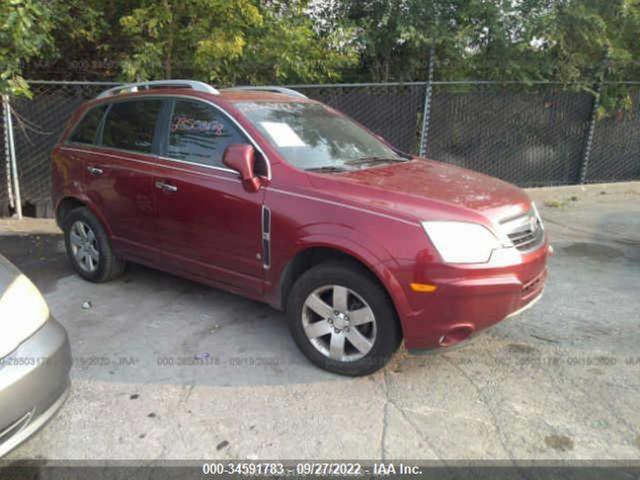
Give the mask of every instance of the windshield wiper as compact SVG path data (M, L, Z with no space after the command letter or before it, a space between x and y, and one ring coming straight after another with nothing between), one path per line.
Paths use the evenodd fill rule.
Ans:
M324 173L330 173L343 172L348 171L347 169L337 166L323 166L321 167L314 167L305 169L305 171L317 172Z
M346 165L354 165L370 163L381 162L406 162L407 160L402 158L394 157L385 157L372 156L368 157L364 157L345 162Z

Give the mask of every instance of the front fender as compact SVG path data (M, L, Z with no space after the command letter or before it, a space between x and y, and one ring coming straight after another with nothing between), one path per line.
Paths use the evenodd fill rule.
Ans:
M320 225L315 225L311 228L307 227L300 234L288 260L271 272L272 278L272 288L268 295L269 303L280 306L285 300L280 298L280 285L287 268L297 256L310 249L317 248L326 248L338 251L356 260L371 272L383 286L389 295L401 319L406 309L407 301L405 293L392 271L397 263L384 246L370 238L366 238L349 228L341 228L336 231L336 225L331 225L333 232L329 233L320 231Z
M337 249L357 258L363 263L369 266L394 259L387 248L380 242L370 236L364 235L357 230L344 225L326 224L318 224L320 223L306 226L300 229L297 236L298 240L294 249L296 253L312 246L324 246Z

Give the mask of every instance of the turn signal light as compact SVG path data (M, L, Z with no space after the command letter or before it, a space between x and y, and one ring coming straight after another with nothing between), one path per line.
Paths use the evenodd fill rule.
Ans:
M413 291L423 293L429 293L433 292L437 289L437 285L418 283L411 283L410 285Z

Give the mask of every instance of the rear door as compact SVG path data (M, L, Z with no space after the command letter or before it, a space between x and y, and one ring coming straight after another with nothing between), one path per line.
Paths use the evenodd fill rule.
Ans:
M183 269L194 275L250 293L258 293L262 288L263 269L262 254L261 209L264 191L247 192L237 173L225 167L221 161L227 145L250 142L232 120L223 112L209 103L193 99L178 98L173 100L166 121L166 135L161 146L162 154L158 163L159 169L154 179L158 217L156 229L167 257L173 258L175 268Z
M120 101L110 104L98 134L98 146L92 152L85 155L87 194L105 218L111 229L114 248L118 251L125 251L147 258L153 256L152 248L157 242L154 232L155 216L153 173L154 162L157 158L157 124L164 100L159 98L138 98L129 100Z

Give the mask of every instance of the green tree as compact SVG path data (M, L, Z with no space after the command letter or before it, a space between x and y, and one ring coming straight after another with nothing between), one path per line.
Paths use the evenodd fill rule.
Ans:
M146 0L130 14L119 19L125 34L129 36L131 54L125 57L122 63L123 74L128 79L146 79L156 77L172 77L175 69L214 81L223 71L226 63L241 56L245 47L247 32L262 25L262 18L258 10L250 0L186 0L178 2Z
M28 93L28 87L21 78L76 80L101 80L113 77L120 67L118 52L127 48L119 39L123 38L117 29L121 11L131 10L132 0L114 0L107 2L100 0L50 0L46 1L26 0L10 0L0 4L0 59L2 67L3 91L8 90L8 82L12 80L14 93Z
M30 95L29 89L22 75L24 63L48 53L51 54L53 50L51 31L54 25L52 11L49 4L35 0L6 0L0 4L0 93L16 95Z
M488 80L558 80L564 82L591 81L602 76L608 80L637 79L640 74L640 0L219 0L6 0L0 4L0 87L4 91L27 92L22 77L75 80L138 79L190 77L225 85L243 83L295 83L337 81L425 80L431 48L435 49L436 64L435 77L440 80L479 79ZM630 103L623 93L616 93L616 104Z
M239 82L252 84L321 82L341 80L343 71L358 63L357 49L340 32L324 33L315 29L312 19L306 14L308 1L291 1L283 2L271 1L260 3L260 10L263 20L262 25L249 32L247 45L243 56L231 65L230 74L227 83L233 84Z
M549 73L544 60L543 40L554 0L502 0L496 1L474 0L343 0L339 2L319 2L313 12L321 23L332 25L328 28L340 28L339 23L354 26L358 33L357 42L362 49L361 75L371 80L385 81L394 80L419 80L425 78L430 49L435 48L437 60L436 77L445 80L469 78L522 80L538 79Z
M479 0L465 2L465 8L459 9L457 21L461 24L467 26L461 39L462 47L461 57L463 61L460 71L456 71L460 78L473 78L485 80L498 80L525 81L549 79L552 72L546 52L550 24L555 0L504 0L488 2Z
M219 84L233 84L239 82L318 81L337 77L337 69L355 60L355 56L332 48L328 40L316 34L309 19L304 14L304 3L298 2L283 6L273 3L265 4L250 0L185 0L177 2L147 0L130 14L120 19L125 34L130 37L131 53L122 60L122 71L125 79L171 78L176 74L204 79Z
M353 42L360 52L360 69L353 79L366 79L370 81L411 80L424 73L430 47L434 45L442 46L447 44L455 33L446 22L450 18L451 12L448 8L451 2L411 0L343 0L343 1L316 2L311 13L322 30L331 34L347 31L354 33Z
M553 28L550 33L550 51L556 70L556 75L563 80L580 80L585 78L595 78L604 67L608 79L636 79L640 73L640 0L609 0L605 2L597 0L559 0L555 9L552 22Z
M638 79L640 51L640 0L395 0L316 0L312 14L321 27L329 31L339 30L345 26L354 27L357 33L355 41L360 46L361 58L359 77L377 81L425 79L429 48L435 46L437 59L436 78L447 80L470 79L495 80L557 80L566 82L596 78L602 71L605 50L608 56L604 67L607 79Z

